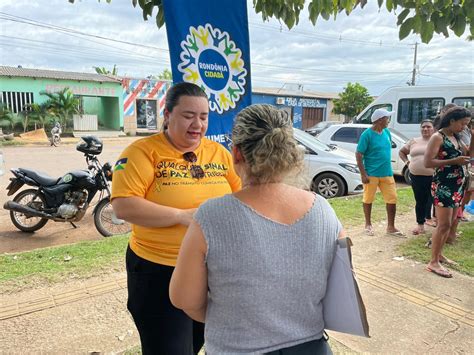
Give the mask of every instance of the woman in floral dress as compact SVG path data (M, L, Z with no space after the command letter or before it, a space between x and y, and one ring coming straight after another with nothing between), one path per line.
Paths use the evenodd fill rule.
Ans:
M427 266L427 270L440 276L449 278L453 275L440 264L452 265L456 263L442 255L442 249L449 235L455 233L456 225L457 211L461 204L464 194L466 175L466 166L469 162L470 156L474 156L474 145L472 139L469 149L461 143L458 135L469 123L471 119L471 112L464 108L457 106L448 110L442 118L438 132L431 137L424 158L425 168L435 168L433 177L432 190L438 223L432 235L432 253L431 260Z

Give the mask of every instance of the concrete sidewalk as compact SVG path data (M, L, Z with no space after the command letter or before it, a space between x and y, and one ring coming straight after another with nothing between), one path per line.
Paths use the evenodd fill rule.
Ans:
M394 260L397 246L403 239L387 236L382 233L371 236L365 236L362 229L350 229L349 234L353 241L353 259L359 284L367 311L371 335L369 339L331 332L334 353L363 352L390 354L397 353L441 353L445 354L462 353L471 353L474 348L473 337L474 315L473 278L455 272L453 279L444 279L425 271L425 265L408 260ZM82 281L74 281L48 288L41 288L10 295L0 295L0 341L2 352L9 353L42 352L63 353L79 353L90 352L117 353L139 344L138 334L126 309L126 280L123 271L99 278ZM383 232L385 226L380 223L376 228Z
M386 354L401 353L423 354L428 353L450 354L457 353L471 353L474 348L474 296L474 278L455 272L453 279L444 279L426 271L424 264L405 259L397 258L397 246L404 241L397 237L386 236L384 232L386 225L380 224L375 228L382 232L367 237L362 229L349 231L354 244L353 251L353 260L367 312L371 337L368 339L337 333L332 334L336 339L354 351ZM399 227L408 235L410 229L399 223ZM411 216L405 216L412 220Z

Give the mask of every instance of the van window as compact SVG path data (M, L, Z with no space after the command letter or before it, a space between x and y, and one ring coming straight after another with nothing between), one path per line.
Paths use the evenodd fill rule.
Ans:
M392 105L390 104L377 104L379 105L375 105L370 108L356 121L356 123L371 124L371 119L370 119L373 112L377 109L382 108L387 110L390 111L392 110Z
M459 106L464 107L470 110L472 111L470 112L474 112L473 101L474 103L474 98L472 97L459 97L453 99L453 103Z
M441 109L445 104L445 100L442 98L412 98L408 99L400 99L398 106L397 122L404 124L418 124L424 119L434 119Z
M361 134L365 129L366 128L352 127L343 127L341 128L335 132L331 138L332 141L336 141L348 143L357 143Z

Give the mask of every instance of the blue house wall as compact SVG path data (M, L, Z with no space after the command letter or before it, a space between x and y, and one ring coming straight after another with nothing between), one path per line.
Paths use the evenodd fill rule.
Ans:
M328 120L327 104L328 104L327 99L323 99L303 96L289 96L268 94L256 93L252 93L252 104L270 104L280 109L292 110L293 118L292 116L294 128L302 128L303 109L304 107L313 108L323 108L324 110L323 120Z

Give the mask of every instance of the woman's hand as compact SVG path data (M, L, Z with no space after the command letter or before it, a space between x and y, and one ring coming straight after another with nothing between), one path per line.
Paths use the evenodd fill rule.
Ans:
M465 165L469 164L470 160L470 157L468 156L461 156L451 159L452 162L451 165Z
M408 142L406 145L402 147L399 151L399 156L403 162L407 165L409 164L409 161L408 156L410 153L410 147Z
M194 214L197 210L197 208L193 208L195 209L190 209L182 210L179 212L178 217L180 221L179 224L186 225L184 226L189 226L191 222L193 219Z

